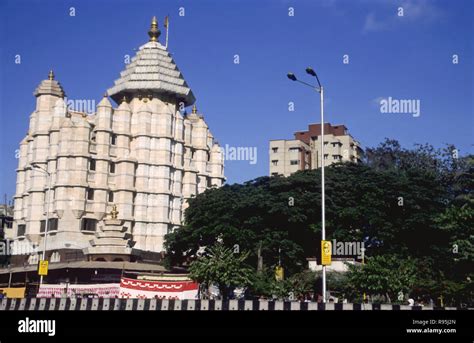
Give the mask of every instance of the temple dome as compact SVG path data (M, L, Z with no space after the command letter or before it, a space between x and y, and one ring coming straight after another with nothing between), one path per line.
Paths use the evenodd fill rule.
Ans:
M136 55L120 74L120 78L116 80L114 86L107 90L107 94L118 104L124 95L128 97L141 94L146 96L150 95L166 98L171 98L183 103L187 106L191 105L195 102L195 98L171 56L164 46L158 42L159 31L151 31L150 41L140 47Z

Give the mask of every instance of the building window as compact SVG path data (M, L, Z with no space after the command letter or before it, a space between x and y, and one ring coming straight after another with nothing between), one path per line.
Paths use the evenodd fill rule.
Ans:
M26 231L26 226L25 224L22 224L18 225L17 237L18 236L24 236Z
M291 160L290 163L290 165L298 165L299 163L299 161L297 160Z
M272 162L273 166L277 166L278 164L278 160L272 160Z
M111 174L115 173L115 163L111 162L109 165L109 171Z
M292 152L296 152L300 151L300 148L298 147L293 147L289 148L289 151Z
M108 194L108 202L113 202L114 200L114 193L111 191L109 191Z
M328 154L325 154L324 157L325 160L328 159Z
M136 193L133 193L132 200L132 205L133 203L132 210L132 217L136 216L135 215L136 199ZM134 223L133 221L132 223L132 227L131 228L133 233Z
M87 192L87 200L94 200L94 190L92 189L88 189Z
M90 159L89 162L89 170L91 171L95 171L96 169L96 160L94 159Z
M272 176L278 176L279 175L278 172L274 172L273 174L272 172Z
M97 142L96 141L96 133L95 131L91 131L90 137L90 141L93 143Z
M117 141L117 136L116 134L112 134L111 137L111 145L116 145Z
M272 148L273 153L277 153L278 152L278 148L277 147L273 147L275 148Z
M87 218L83 218L82 221L81 230L84 231L96 231L97 221L96 219Z
M48 232L53 231L57 231L58 229L58 219L56 218L52 218L48 219ZM46 220L41 220L40 225L40 232L43 233L45 232L46 222Z

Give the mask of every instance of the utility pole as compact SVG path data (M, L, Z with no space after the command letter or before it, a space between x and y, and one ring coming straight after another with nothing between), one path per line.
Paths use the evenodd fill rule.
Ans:
M320 149L321 171L321 236L321 240L326 241L325 219L325 163L324 159L325 155L324 150L324 89L321 84L318 76L314 70L310 67L306 68L306 73L316 78L317 80L318 86L312 85L297 79L293 73L288 73L287 76L290 80L299 82L300 83L311 88L320 94L320 98L321 128L320 134L321 144ZM323 301L325 304L327 299L326 282L326 264L323 263L322 268L322 285Z

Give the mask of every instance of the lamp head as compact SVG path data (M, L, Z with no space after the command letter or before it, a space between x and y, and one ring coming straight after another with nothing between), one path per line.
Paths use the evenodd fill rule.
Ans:
M306 69L306 73L313 76L316 76L316 72L310 67L307 67Z
M288 79L292 80L293 81L297 81L297 80L296 76L292 73L288 73L287 75Z

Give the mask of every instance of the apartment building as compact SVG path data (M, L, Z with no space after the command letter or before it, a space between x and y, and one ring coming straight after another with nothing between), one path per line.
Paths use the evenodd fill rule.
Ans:
M332 125L329 123L324 123L324 161L322 162L320 157L321 141L321 124L309 124L308 130L295 132L294 135L295 139L289 140L271 140L269 152L269 168L271 176L281 175L288 176L300 170L313 169L321 168L323 162L325 167L338 162L350 161L356 163L360 162L364 153L359 142L350 135L345 125Z

